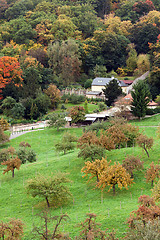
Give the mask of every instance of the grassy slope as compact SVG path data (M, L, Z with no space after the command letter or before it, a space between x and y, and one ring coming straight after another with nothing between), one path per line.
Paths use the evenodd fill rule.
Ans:
M112 192L105 191L102 198L101 191L98 189L94 189L94 181L90 184L86 184L86 179L82 178L81 168L83 167L84 159L77 159L78 149L65 155L61 154L57 154L54 150L54 144L61 138L65 131L69 131L79 136L82 134L82 129L69 129L61 130L58 134L55 130L49 129L25 134L11 141L11 145L17 148L21 141L25 141L29 142L38 155L38 159L36 163L22 165L20 170L15 172L15 179L11 179L11 172L5 175L1 174L0 177L0 219L6 221L11 217L20 218L25 222L25 235L24 239L37 239L30 236L30 232L33 222L37 223L36 213L46 206L43 200L44 199L34 198L26 194L25 186L28 178L34 177L37 173L50 174L59 170L70 173L69 177L72 181L69 186L74 198L68 205L51 210L53 214L68 213L71 219L64 224L64 228L62 224L62 230L70 232L72 237L79 231L75 227L76 223L83 221L87 212L95 212L98 216L96 221L101 222L103 229L107 228L110 230L113 228L117 229L117 235L122 236L126 226L125 222L130 212L137 208L137 199L142 194L147 194L151 195L150 184L146 184L144 177L144 171L149 165L151 161L158 162L160 154L159 146L160 140L156 138L156 128L150 127L144 128L140 128L149 136L153 136L155 139L155 143L152 151L150 151L150 160L138 147L114 150L106 153L107 159L109 160L122 162L127 154L134 154L140 156L145 163L145 168L143 172L137 173L135 174L134 185L127 190L117 190L116 196L113 197ZM156 125L159 123L159 117L158 119ZM0 171L2 172L2 167L0 167Z
M160 124L160 114L156 114L156 115L148 117L140 121L138 120L130 121L131 123L137 126L159 126Z

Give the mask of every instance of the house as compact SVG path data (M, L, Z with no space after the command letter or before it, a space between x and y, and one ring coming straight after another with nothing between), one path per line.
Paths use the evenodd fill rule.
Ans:
M108 78L100 78L98 77L94 79L91 86L91 91L86 93L86 97L91 98L100 98L104 99L105 97L103 93L103 89L104 89L107 83L108 85L110 81L114 79L114 77ZM124 82L117 79L115 80L117 80L119 85L122 89L122 90L125 94L127 91L127 89L128 85L124 83Z
M80 124L85 126L85 125L89 125L95 122L100 121L104 121L108 119L109 117L113 117L114 115L111 111L110 113L108 112L104 113L99 113L87 114L86 113L85 118ZM71 123L72 119L71 117L65 117L67 123L66 126L68 127L72 125Z
M129 94L128 94L124 97L120 99L116 102L115 101L115 106L119 107L121 111L122 110L129 110L130 112L131 108L131 103L133 98L132 97L130 92ZM153 109L155 109L158 105L159 104L155 103L152 99L148 104L148 108Z
M100 98L104 99L105 97L103 93L104 92L98 91L88 91L90 92L86 92L86 97L89 98Z

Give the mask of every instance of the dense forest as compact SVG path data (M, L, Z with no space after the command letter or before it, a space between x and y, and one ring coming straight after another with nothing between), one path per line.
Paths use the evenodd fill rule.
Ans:
M16 0L0 0L0 94L1 102L8 96L12 97L11 101L15 100L19 109L24 107L30 111L34 112L38 103L43 99L46 106L48 102L47 96L44 91L50 84L54 84L60 90L67 87L72 86L76 87L81 86L87 88L90 84L90 80L97 76L101 77L105 77L113 73L123 76L138 76L150 69L150 74L147 80L153 99L160 93L160 5L159 0L145 0L139 1L131 0L127 1L121 0L107 0L103 1L91 0L69 0L65 1L61 0Z

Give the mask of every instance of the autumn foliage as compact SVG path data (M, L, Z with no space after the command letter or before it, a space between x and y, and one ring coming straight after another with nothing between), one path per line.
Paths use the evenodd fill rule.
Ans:
M155 179L159 179L160 175L160 165L156 164L155 166L153 161L150 165L150 168L148 168L145 175L146 181L147 182L151 182L151 186L153 187L153 183Z
M0 145L5 143L6 142L10 141L9 140L9 136L5 134L0 124Z
M4 120L3 116L0 120L0 126L2 129L4 131L9 129L9 124L5 118Z
M82 177L88 177L86 176L90 175L89 180L88 180L89 182L92 178L96 177L98 183L99 181L99 179L104 170L106 170L109 166L111 162L112 161L106 162L108 161L104 158L101 159L103 160L96 159L96 160L91 162L89 161L85 162L85 166L81 169L81 173L82 172L86 174Z
M138 157L132 156L127 156L123 161L122 165L127 171L131 176L133 179L133 171L134 171L138 170L136 171L143 169L143 163Z
M0 224L0 239L15 240L20 240L23 234L23 227L24 225L20 219L12 219L7 223L1 221Z
M114 139L110 136L111 137L107 136L107 135L105 131L103 132L102 130L101 132L99 141L101 145L102 146L107 150L109 151L113 149L115 149L115 144Z
M115 186L118 185L118 188L122 189L124 186L127 190L129 188L127 187L133 183L133 179L131 179L130 175L126 170L119 162L117 164L115 161L114 165L112 165L105 170L101 175L99 180L98 187L104 189L108 186L110 187L108 191L111 191L109 190L113 189L113 193L115 196Z
M14 173L15 169L19 170L21 165L21 161L18 157L15 152L15 149L13 147L9 147L8 149L9 157L7 160L2 162L1 165L6 165L7 167L8 168L4 169L3 174L8 173L10 170L12 173L12 177L14 177Z
M3 87L4 89L6 85L12 82L17 86L21 85L22 81L23 81L22 76L22 71L20 67L20 65L17 59L17 58L6 56L0 58L0 92L1 94ZM2 96L0 96L1 100L2 98Z
M137 140L137 144L140 145L138 146L144 149L148 157L149 157L149 153L148 150L152 148L154 141L152 137L150 138L145 135L141 134L136 140Z
M122 144L126 143L128 139L123 132L123 130L122 129L124 128L121 128L117 125L114 125L110 127L107 131L108 136L113 139L113 143L114 141L115 146L119 148L121 145Z
M101 224L96 223L96 214L92 213L88 213L87 216L87 217L84 222L81 222L81 224L79 224L81 230L80 233L80 237L81 235L80 239L84 239L89 240L94 239L92 240L97 239L108 239L104 237L106 237L106 230L104 231L101 230L99 226Z
M99 141L98 137L97 137L95 132L91 131L87 132L83 133L83 134L78 140L77 146L80 148L82 148L86 146L87 145L99 145Z
M134 228L135 226L135 221L139 220L142 221L143 225L145 226L146 223L150 221L152 221L159 218L160 216L160 209L155 203L154 198L149 197L151 196L142 195L138 200L138 201L140 204L138 210L136 210L132 211L129 218L127 222L128 222L130 228Z
M76 107L72 107L69 112L69 116L72 118L72 122L74 123L78 123L83 121L85 118L85 111L83 107L79 106L74 106Z
M54 110L56 108L60 100L60 90L55 86L57 85L51 84L50 84L48 88L45 90L44 91L46 95L50 98L51 102L51 106Z

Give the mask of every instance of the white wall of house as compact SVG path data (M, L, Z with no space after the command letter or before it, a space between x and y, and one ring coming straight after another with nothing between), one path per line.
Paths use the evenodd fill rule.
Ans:
M120 87L122 88L122 92L126 94L127 94L127 87Z
M91 91L95 91L104 92L102 90L106 87L104 86L98 86L94 85L92 86L91 87ZM127 87L121 87L123 92L126 94L127 94Z
M154 109L158 107L159 106L149 106L146 108L153 109Z
M91 91L95 91L102 92L102 89L106 88L103 86L93 86L95 85L91 86Z
M86 97L89 98L96 98L100 96L92 95L87 95L86 93Z

